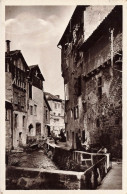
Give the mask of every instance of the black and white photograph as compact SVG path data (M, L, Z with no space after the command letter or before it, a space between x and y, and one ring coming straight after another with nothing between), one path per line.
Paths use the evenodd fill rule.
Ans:
M123 94L123 4L118 4L100 4L89 4L85 2L81 4L59 5L53 4L31 5L15 4L5 5L5 34L4 42L5 78L4 82L5 90L5 119L5 140L5 145L3 149L5 150L5 167L5 190L102 190L123 190L123 184L122 178L123 166Z

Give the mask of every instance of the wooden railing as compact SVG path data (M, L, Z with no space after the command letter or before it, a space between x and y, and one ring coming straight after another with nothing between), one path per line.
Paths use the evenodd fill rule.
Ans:
M100 159L100 160L90 167L84 172L85 179L83 182L82 180L81 189L85 189L84 188L89 190L94 189L96 189L98 185L100 185L102 180L105 176L107 173L107 161L106 156L102 156L104 157Z
M109 170L111 166L110 161L110 153L103 154L101 153L92 153L81 151L74 151L73 154L73 160L77 162L79 164L88 166L93 165L99 160L105 156L106 158L106 165L107 171Z

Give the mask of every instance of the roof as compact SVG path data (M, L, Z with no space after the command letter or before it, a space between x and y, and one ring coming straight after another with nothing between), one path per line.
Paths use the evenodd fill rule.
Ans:
M16 55L22 51L19 50L12 50L14 51L9 51L9 53L5 52L6 56L9 55L11 56Z
M69 30L70 32L70 21L71 23L75 22L75 20L77 17L81 12L82 11L86 9L86 7L90 6L89 5L85 6L86 5L80 5L76 7L72 15L71 19L70 19L68 24L59 42L57 46L61 45L64 40L65 36L66 35Z
M36 67L38 67L38 65L32 65L28 67L31 69L32 69Z
M40 77L44 82L45 80L38 65L32 65L30 66L29 67L30 71L33 72L34 70L38 70L40 74Z
M53 111L52 110L47 100L45 93L44 92L44 97L45 103L46 103L49 110L49 111Z
M9 58L12 57L13 59L14 56L18 56L19 55L22 59L26 67L28 68L28 66L20 50L12 50L14 51L9 51L9 53L5 52L5 58Z
M47 100L57 101L62 102L62 98L61 100L57 95L52 95L51 93L45 92L45 93Z
M101 35L107 32L107 29L108 31L110 27L112 27L113 22L111 21L117 21L117 24L120 25L121 25L121 30L122 28L122 6L115 6L112 10L107 16L100 24L93 32L89 38L81 45L80 49L84 51L88 49L98 38L100 38Z

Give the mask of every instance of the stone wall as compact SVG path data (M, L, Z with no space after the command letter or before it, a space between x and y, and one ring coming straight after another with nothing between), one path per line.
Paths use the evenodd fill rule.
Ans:
M17 111L13 111L13 144L14 148L20 147L21 146L25 146L26 144L26 126L27 114L24 112ZM15 117L17 114L17 122L15 118ZM25 118L24 120L23 122L23 118Z
M7 108L6 106L7 118L5 120L6 134L6 151L10 151L12 148L12 144L13 146L12 141L12 109L11 108Z
M69 170L81 172L86 170L87 168L86 166L79 164L75 161L74 162L73 155L73 151L67 150L66 150L59 148L55 147L54 151L53 152L53 160L58 167L60 168L58 169L65 170Z
M6 172L6 189L9 190L82 190L86 190L95 189L99 185L106 174L107 173L106 166L106 159L104 156L102 159L97 162L97 163L86 170L87 171L81 172L68 171L58 170L45 170L28 168L14 167L7 167Z
M80 189L81 185L81 181L83 174L83 173L67 171L63 171L57 170L52 171L36 169L25 168L13 167L8 167L7 170L6 177L7 175L6 185L6 189L9 190L52 190L62 190L67 189L72 190L70 189L76 190Z
M92 149L96 148L98 150L103 146L107 146L108 152L112 152L112 157L122 157L122 90L122 61L121 64L116 63L122 55L122 12L121 7L117 6L115 11L111 13L110 18L104 20L100 25L83 45L79 53L76 48L77 44L72 47L67 57L64 51L64 47L67 45L62 44L62 71L64 79L64 84L67 84L69 89L68 100L66 100L65 105L66 123L67 141L68 145L73 149L80 149L79 141L86 144ZM111 46L113 42L113 66L111 63ZM117 10L119 14L118 20L113 20L116 16ZM75 57L75 53L80 55L79 59ZM113 39L110 29L114 29L113 34ZM99 78L101 81L101 85L99 89L99 86ZM75 111L77 107L77 115L75 118ZM66 65L66 57L69 61ZM81 22L81 18L79 18L79 23Z
M13 99L13 94L12 81L12 76L10 72L6 72L5 74L6 78L5 79L6 83L5 81L6 95L5 93L6 97L6 100L10 101L11 103Z
M86 81L86 96L85 100L87 104L87 111L84 115L84 120L86 124L84 127L87 132L88 136L88 140L91 145L95 144L99 144L101 148L103 146L104 146L108 148L108 152L112 152L112 157L115 156L121 157L122 151L121 152L122 126L122 77L121 72L113 70L113 77L110 73L112 69L110 67L103 70L95 76L94 76L90 79ZM101 99L99 99L98 94L98 88L97 84L99 76L101 76L102 80L102 95Z

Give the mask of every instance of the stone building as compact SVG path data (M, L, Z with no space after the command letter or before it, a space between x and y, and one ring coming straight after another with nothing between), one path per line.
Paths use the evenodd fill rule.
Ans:
M28 66L20 50L18 50L10 51L10 42L8 39L6 42L7 50L5 54L5 98L6 104L5 102L6 108L6 118L5 116L6 124L6 148L7 150L11 150L12 148L16 148L22 145L26 145L26 128L27 108L27 75Z
M42 74L38 65L31 65L33 66L29 66L28 81L28 99L27 106L28 104L27 129L27 137L28 143L30 139L37 140L38 140L42 138L42 137L45 133L44 132L44 122L43 124L44 116L44 101L43 84L44 78Z
M6 41L7 51L5 54L5 76L6 80L5 89L6 96L5 103L5 110L6 116L5 114L6 134L6 150L8 151L12 149L16 149L20 147L24 146L31 140L38 140L42 138L45 134L44 117L44 101L43 84L44 78L40 70L38 65L28 66L20 50L10 51L10 41L8 40Z
M49 137L51 135L50 124L50 114L51 108L46 98L45 93L44 95L44 129L45 137Z
M86 150L88 147L95 148L103 146L107 147L109 152L111 152L113 156L117 155L121 156L122 125L122 6L77 6L60 41L59 40L58 46L61 50L62 75L64 79L65 93L65 127L67 135L67 143L74 149L79 149L79 141Z
M45 92L46 98L51 108L50 115L50 129L57 137L60 133L60 130L63 129L65 129L64 118L64 101L61 99L60 99L59 95L53 95L49 93Z

